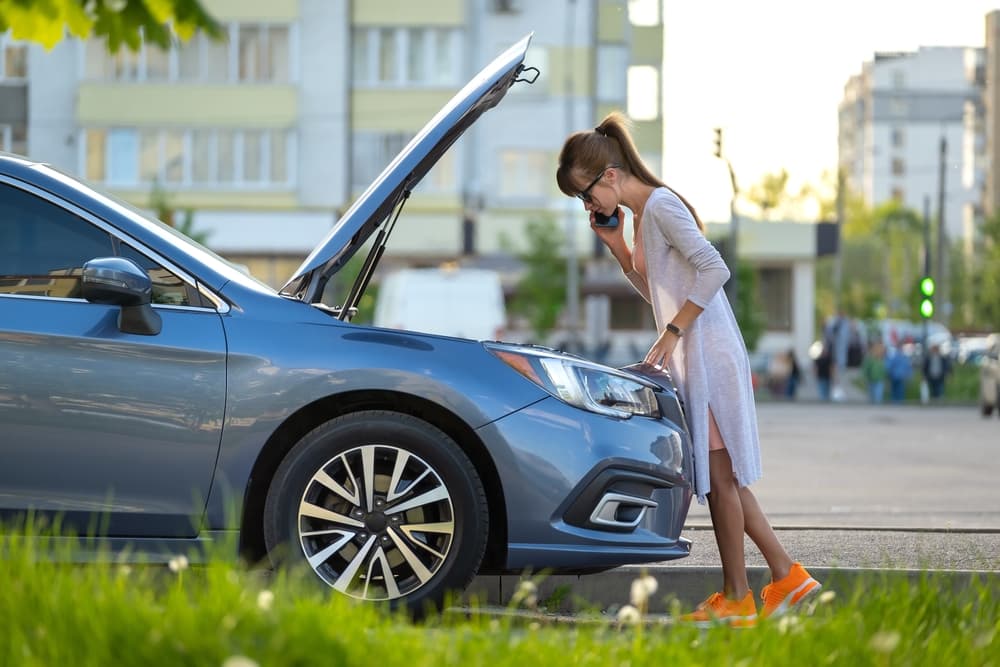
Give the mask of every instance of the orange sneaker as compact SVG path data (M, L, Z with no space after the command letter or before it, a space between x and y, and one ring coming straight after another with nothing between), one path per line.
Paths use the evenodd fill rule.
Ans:
M778 616L786 612L809 595L819 591L822 587L818 581L811 577L808 571L797 562L792 565L789 575L778 581L764 586L761 595L764 604L761 613L761 617Z
M756 623L757 611L752 591L750 590L742 600L733 600L726 597L721 593L714 593L698 606L695 611L681 616L681 622L692 623L700 627L705 627L716 624L728 624L739 627L751 627Z

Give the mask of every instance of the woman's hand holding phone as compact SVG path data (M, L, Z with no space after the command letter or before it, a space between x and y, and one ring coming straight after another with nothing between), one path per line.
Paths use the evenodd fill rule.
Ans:
M617 227L620 221L620 210L616 208L615 212L611 216L607 216L597 211L593 211L593 224L598 227L610 228Z

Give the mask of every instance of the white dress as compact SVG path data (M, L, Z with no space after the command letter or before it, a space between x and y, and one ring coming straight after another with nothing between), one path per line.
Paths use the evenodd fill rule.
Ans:
M702 504L709 489L708 440L709 408L713 414L733 464L733 470L739 486L747 486L761 477L761 468L758 429L748 354L734 315L722 288L730 274L718 252L699 229L693 217L681 200L667 188L656 188L645 204L637 237L633 246L633 271L625 275L641 295L652 305L657 329L661 333L688 299L704 309L680 339L668 365L683 399L694 450L695 493Z

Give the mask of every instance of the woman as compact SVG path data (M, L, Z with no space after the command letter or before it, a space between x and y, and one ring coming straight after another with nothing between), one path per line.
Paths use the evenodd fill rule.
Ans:
M703 225L690 205L655 176L642 161L628 131L625 116L616 112L607 116L593 131L577 132L568 137L560 154L557 181L562 193L580 198L591 215L591 227L612 253L637 291L652 305L659 335L643 361L657 368L668 368L684 399L693 442L695 470L695 491L700 503L707 499L723 569L723 587L683 619L700 624L722 621L742 625L755 623L758 611L747 578L743 537L744 530L758 547L769 565L772 583L763 588L763 617L784 612L821 586L787 554L748 486L760 477L759 442L748 355L736 319L721 289L730 274L716 249L705 239ZM594 215L620 215L620 205L632 211L634 236L631 249L625 240L621 226L600 226Z

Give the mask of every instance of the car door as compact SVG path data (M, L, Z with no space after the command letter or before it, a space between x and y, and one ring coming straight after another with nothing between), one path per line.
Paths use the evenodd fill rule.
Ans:
M30 511L61 520L61 526L78 534L179 537L194 536L207 499L220 442L225 400L226 345L219 310L201 296L195 281L153 253L130 242L115 227L47 194L11 181L0 183L0 519ZM153 306L163 319L159 335L124 334L117 326L119 307L89 303L80 296L80 276L86 260L117 255L131 258L147 270L154 283Z

